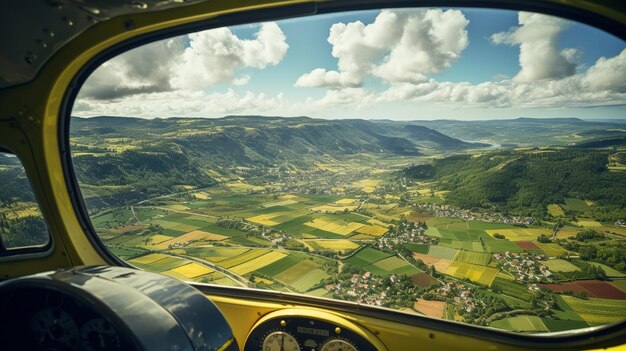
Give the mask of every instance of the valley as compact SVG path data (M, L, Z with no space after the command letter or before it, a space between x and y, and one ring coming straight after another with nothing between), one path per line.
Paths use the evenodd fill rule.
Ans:
M573 127L542 129L535 120L524 127L548 138L544 145L529 137L529 145L502 146L511 140L484 137L493 132L483 125L482 135L469 135L467 122L451 132L456 122L433 129L408 123L235 116L218 119L191 119L73 118L71 145L76 174L95 232L111 252L136 267L188 281L222 285L262 288L351 301L440 318L520 332L560 331L619 322L626 316L626 179L624 146L597 144L606 137L614 138L618 128L601 123L562 122ZM568 144L554 141L567 139L561 132L589 136ZM472 141L455 139L435 129Z

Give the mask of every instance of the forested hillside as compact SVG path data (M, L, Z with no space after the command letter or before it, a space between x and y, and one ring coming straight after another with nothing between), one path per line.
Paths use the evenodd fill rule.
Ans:
M626 178L622 172L611 172L607 167L610 151L597 151L566 149L551 149L528 151L500 151L476 157L469 155L454 156L437 160L430 164L418 165L405 169L403 174L409 178L423 180L436 180L441 190L450 190L445 199L451 203L464 208L488 208L495 207L505 212L541 218L546 216L546 205L551 204L565 204L565 198L576 198L594 201L603 206L602 211L596 214L598 218L609 220L625 218L626 192Z

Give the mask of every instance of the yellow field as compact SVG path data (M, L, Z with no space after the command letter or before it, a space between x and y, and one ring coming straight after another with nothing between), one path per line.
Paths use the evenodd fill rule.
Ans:
M567 250L555 243L544 243L534 242L535 244L549 256L557 256L567 254Z
M287 254L277 251L273 251L233 267L229 269L231 271L237 274L242 275L248 273L266 266L279 260L287 256Z
M280 206L288 205L298 203L298 201L291 199L283 199L285 200L274 202L266 203L262 205L262 207L267 208L269 207Z
M343 187L335 187L331 188L332 191L336 193L341 193L345 192L345 188Z
M297 198L298 196L291 194L285 194L287 195L283 195L278 198L282 199L286 199L285 200Z
M273 218L281 215L281 213L272 213L270 214L265 214L259 215L252 217L246 218L246 220L252 222L268 226L272 226L280 223L270 220Z
M428 196L432 194L432 189L427 188L425 189L420 189L419 188L418 193L423 196Z
M337 172L343 170L343 168L337 165L331 164L319 163L315 163L315 164L319 169L331 172Z
M369 193L373 193L375 191L375 187L363 187L361 190L364 192Z
M346 205L351 204L357 201L356 199L347 198L343 198L345 199L341 199L334 202L337 204L342 205Z
M153 245L154 249L161 250L167 249L170 245L174 246L178 244L201 240L213 240L218 241L223 240L228 238L222 235L206 232L198 230L194 230L178 237L173 238L169 240L161 242L156 245Z
M400 200L400 197L396 195L385 194L384 199L389 200Z
M186 190L192 190L192 189L196 188L196 186L190 185L183 185L182 187Z
M182 211L186 211L190 209L191 208L178 204L174 204L172 205L168 205L167 207L173 210Z
M341 212L347 209L348 211L352 211L358 207L356 206L339 206L321 205L323 206L319 206L311 208L312 211L317 211L321 212L330 213Z
M457 278L462 279L466 278L472 281L488 286L490 286L497 275L499 270L494 268L455 261L446 269L446 274L451 275Z
M351 241L343 239L338 240L319 240L314 242L322 247L326 249L338 251L341 250L346 250L355 249L359 247L359 245Z
M576 224L584 227L598 227L602 226L602 224L596 221L590 220L581 220L577 222L576 223Z
M39 212L39 208L35 206L31 206L31 207L22 208L14 210L12 209L3 209L0 212L3 212L7 214L7 219L12 220L18 218L20 218L32 216L42 216L40 210Z
M231 183L225 184L226 186L234 189L247 190L257 191L265 189L263 188L265 187L252 185L240 182L233 182Z
M350 236L351 241L352 240L373 240L376 238L374 237L369 235L363 234L358 234Z
M305 233L303 233L302 236L305 239L314 239L318 237L316 236L311 234Z
M169 271L182 275L187 278L193 278L213 272L214 270L196 263L189 263L189 264L178 267Z
M149 237L149 243L153 245L155 244L159 244L160 243L174 238L171 236L164 235L160 234L156 234Z
M387 228L376 225L366 225L356 230L357 233L365 234L373 236L381 236L385 234L388 230Z
M383 227L388 227L388 224L384 222L372 218L372 219L367 220L367 223L374 225L380 226Z
M444 196L448 193L450 192L446 190L444 191L436 191L435 194L436 196L440 196L440 197Z
M156 253L152 253L154 254L149 254L144 256L138 257L130 260L128 261L132 263L145 264L149 264L165 258L170 257L170 256L162 254Z
M355 222L351 222L346 225L342 224L343 222L339 221L331 222L319 218L312 221L304 223L304 225L318 229L341 235L347 235L356 230L364 226L364 224Z
M270 280L264 278L256 277L254 279L255 282L262 283L269 285L273 284L274 283Z
M185 224L181 224L170 228L172 229L184 232L188 232L193 231L199 228L198 226L191 225Z
M548 204L547 206L547 210L549 214L553 217L561 217L565 215L565 213L561 207L557 204Z
M597 227L593 229L604 231L602 232L607 232L626 236L626 228L622 227L604 226L600 226L602 227Z
M552 236L552 231L547 228L517 228L513 229L499 229L485 230L486 233L492 236L496 233L499 233L505 236L507 240L516 241L527 241L536 240L537 236L543 234L548 236ZM561 237L561 232L560 230L558 236Z
M193 193L192 195L197 199L204 200L209 199L209 197L206 193L200 192L198 193Z

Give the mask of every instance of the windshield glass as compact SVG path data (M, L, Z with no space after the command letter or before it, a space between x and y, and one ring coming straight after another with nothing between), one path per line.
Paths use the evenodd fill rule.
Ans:
M213 29L156 42L129 51L105 63L92 74L81 89L71 114L70 145L77 179L94 228L110 251L134 266L189 281L269 289L359 302L433 317L520 332L553 332L620 322L626 317L626 128L626 49L623 41L587 26L540 14L482 9L402 9L353 12Z

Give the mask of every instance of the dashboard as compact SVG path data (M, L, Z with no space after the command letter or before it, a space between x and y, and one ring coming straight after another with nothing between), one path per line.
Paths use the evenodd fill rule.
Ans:
M25 288L3 299L2 315L7 314L14 317L11 322L6 324L1 333L3 340L12 340L11 347L17 348L20 344L25 349L84 350L88 351L105 350L136 350L131 340L122 329L108 318L98 313L94 309L77 299L71 298L58 291L50 290L44 292L36 288Z
M173 351L194 350L238 350L241 344L245 351L353 351L386 350L381 341L370 331L339 315L317 309L297 308L286 308L259 315L247 336L238 338L246 343L238 343L228 321L215 304L199 290L175 279L154 273L122 267L100 266L84 266L24 276L0 283L0 338L3 342L3 350L56 350L63 351L84 350L88 351L111 350L169 350ZM236 323L232 315L229 321Z
M317 311L302 309L285 309L268 314L259 320L253 328L246 341L244 351L254 351L258 350L269 351L300 351L304 350L313 351L352 351L383 350L382 345L374 346L372 342L378 341L375 336L359 326L333 314Z
M238 346L228 323L215 305L196 289L177 280L156 274L122 267L94 266L85 266L42 273L9 280L0 284L0 338L3 350L57 350L61 351L84 350L169 350L173 351L212 350L239 350Z

